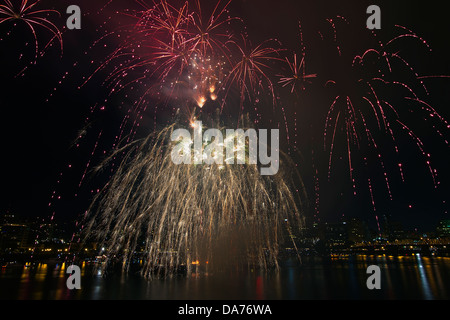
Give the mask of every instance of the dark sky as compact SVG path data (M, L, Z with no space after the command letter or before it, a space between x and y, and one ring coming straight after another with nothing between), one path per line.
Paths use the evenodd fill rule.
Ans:
M100 131L105 142L99 146L90 166L97 164L124 115L124 110L114 107L123 102L112 96L105 105L110 106L104 114L97 113L88 121L90 125L79 148L74 147L73 142L85 125L91 106L104 103L109 91L101 82L107 73L101 73L80 90L76 89L93 70L90 62L99 63L115 44L107 41L107 48L91 47L108 26L117 25L123 17L113 14L117 10L140 7L133 1L117 1L98 13L108 0L96 1L70 1L80 6L83 14L82 29L63 32L64 50L62 56L57 44L52 47L20 77L14 77L34 57L33 37L28 28L18 22L14 28L11 23L0 24L0 78L2 84L0 88L2 164L2 190L1 213L8 211L27 216L50 217L55 210L55 217L72 219L84 211L92 195L89 191L102 183L88 175L81 189L77 188ZM243 17L250 39L255 43L271 38L278 38L289 51L299 51L298 20L302 23L309 72L350 82L351 75L347 74L348 58L371 44L365 26L367 5L378 4L382 12L382 29L379 33L387 40L395 34L395 24L408 27L426 40L434 51L429 52L416 43L406 41L401 52L422 75L450 75L449 51L447 16L439 1L353 1L235 0L230 7L231 13ZM332 95L322 94L324 77L307 88L305 95L296 103L290 96L283 101L288 118L297 113L299 125L298 145L301 149L301 157L293 156L301 167L311 204L314 200L311 149L316 151L315 165L320 171L320 209L318 217L325 221L338 219L342 216L356 216L374 221L374 216L386 214L401 221L408 227L433 228L449 206L441 202L449 199L449 150L427 122L423 123L420 113L408 113L401 118L416 127L439 173L441 185L438 191L434 190L431 180L417 147L405 137L399 137L407 183L401 183L391 146L382 151L391 180L393 200L389 200L379 167L360 174L356 173L362 166L355 164L355 174L361 179L358 196L354 197L345 162L337 162L331 181L327 182L328 156L322 152L324 120ZM318 37L318 31L330 32L325 19L344 15L351 25L338 30L338 41L342 45L343 57L329 59L330 51ZM431 79L426 81L430 94L427 99L443 117L450 119L449 104L450 100L449 79ZM41 8L57 8L63 15L53 20L60 29L66 24L65 4L58 1L42 0ZM367 175L372 177L377 210L373 212L365 180ZM45 30L37 28L38 39L44 44L49 38ZM267 117L275 122L284 120L280 112ZM53 192L62 198L48 206ZM143 127L150 131L153 126L144 123ZM448 129L442 133L449 139ZM149 110L148 119L152 119L153 113ZM308 215L313 213L312 204Z

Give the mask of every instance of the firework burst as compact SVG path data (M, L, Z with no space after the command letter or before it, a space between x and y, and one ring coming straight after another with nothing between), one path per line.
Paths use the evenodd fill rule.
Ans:
M274 87L267 73L271 68L270 61L281 60L278 55L281 49L271 47L270 43L280 44L272 40L266 41L253 48L243 32L242 19L229 15L228 8L230 1L223 3L219 0L209 13L202 8L199 1L195 2L192 9L186 2L176 7L165 1L159 1L151 7L142 2L143 10L126 14L134 20L132 27L126 27L111 33L110 36L120 38L120 44L86 81L90 80L94 74L109 67L113 68L106 80L111 82L113 91L117 92L136 83L141 83L149 88L141 94L140 103L148 95L160 99L167 105L169 101L176 101L192 111L193 107L202 107L208 100L220 102L223 108L230 92L239 92L241 110L246 99L260 95L262 91L269 90L275 103ZM239 27L233 29L236 23ZM148 86L149 82L155 85Z
M297 55L295 52L294 54L292 63L287 57L286 62L290 69L291 75L287 76L282 76L279 81L282 87L290 86L291 90L289 91L292 93L295 91L300 90L305 91L307 83L311 83L311 79L316 78L318 74L307 74L306 71L305 60L305 56L302 56L301 60L302 61L298 62Z
M246 97L250 99L255 92L257 97L263 92L269 92L269 93L273 100L274 107L276 103L276 95L274 91L274 86L271 79L267 73L271 68L269 62L282 61L278 54L283 50L270 45L270 43L276 40L268 40L253 48L244 37L243 45L241 46L234 42L240 54L239 55L240 59L236 62L230 73L228 81L231 83L235 83L240 90L241 110Z

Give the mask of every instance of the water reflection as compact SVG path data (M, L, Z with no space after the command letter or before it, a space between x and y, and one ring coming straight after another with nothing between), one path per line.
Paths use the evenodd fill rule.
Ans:
M116 273L105 276L98 272L98 266L83 262L81 267L81 290L69 290L66 286L68 264L27 264L22 267L13 266L2 268L0 275L0 299L239 299L395 299L449 299L450 273L450 258L417 256L369 256L364 255L323 258L317 257L304 257L302 265L286 260L279 272L260 272L252 269L244 272L180 275L158 280L148 281L135 274ZM367 268L371 263L381 267L381 290L370 290L366 288Z
M420 255L421 254L417 254L416 257L417 263L416 267L418 270L420 278L422 291L423 291L424 297L427 301L433 299L433 296L431 292L430 286L428 282L427 276L426 276L423 264L423 260Z

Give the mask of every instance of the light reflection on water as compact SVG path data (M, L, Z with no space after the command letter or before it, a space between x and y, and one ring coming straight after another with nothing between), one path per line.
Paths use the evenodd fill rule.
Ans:
M138 275L119 273L103 277L93 265L82 263L81 268L81 290L69 290L66 286L67 277L66 264L47 264L43 263L32 265L3 267L0 273L0 299L235 299L239 300L250 299L449 299L450 285L450 257L427 257L418 255L412 256L369 256L361 255L346 257L321 258L317 257L304 257L301 265L288 260L278 272L261 272L257 271L217 273L182 275L148 281ZM367 275L366 268L373 263L381 268L381 290L369 290L366 286Z

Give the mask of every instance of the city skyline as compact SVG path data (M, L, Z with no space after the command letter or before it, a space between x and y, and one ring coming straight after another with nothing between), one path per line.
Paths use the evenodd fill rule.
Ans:
M450 219L441 220L435 229L429 230L406 229L397 221L384 217L381 234L375 229L368 226L367 221L356 218L344 219L338 222L306 223L299 232L294 234L294 240L301 254L327 254L332 253L318 247L323 245L336 250L336 246L340 246L343 251L367 243L367 248L381 244L430 243L437 243L433 240L439 240L444 244L450 244ZM81 246L73 241L75 229L72 222L55 222L49 223L41 218L26 218L11 214L1 214L0 219L0 247L2 259L8 259L9 254L19 254L20 259L29 260L44 253L62 261L71 256L76 256L84 253L86 258L93 258L100 253L98 244L94 242L88 242ZM292 243L288 239L283 244L281 249L292 248ZM354 251L355 255L362 252Z

